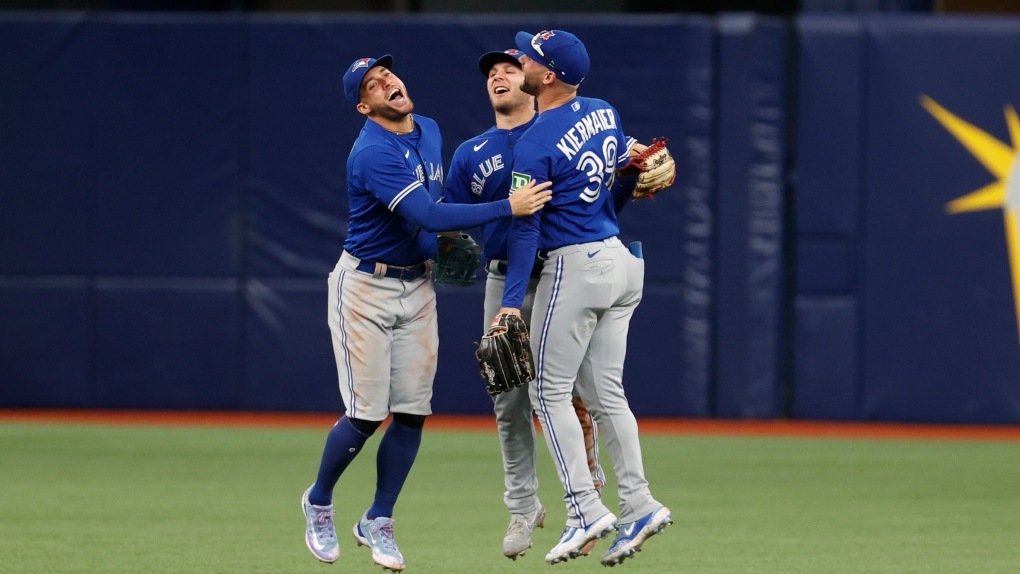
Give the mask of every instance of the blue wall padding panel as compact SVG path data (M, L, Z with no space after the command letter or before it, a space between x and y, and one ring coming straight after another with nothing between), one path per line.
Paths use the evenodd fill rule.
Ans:
M91 320L91 299L88 283L85 279L69 277L0 278L0 404L9 406L82 407L93 405L92 359L94 354Z
M646 284L642 301L636 310L632 319L627 343L628 352L624 372L624 386L631 409L637 416L677 416L706 417L710 415L710 363L702 358L710 356L710 334L705 323L687 319L676 322L672 318L683 316L683 309L688 303L683 295L683 287L674 284ZM663 368L663 361L651 357L670 357L668 361L682 367L675 371Z
M244 393L241 407L246 409L331 412L342 413L344 409L338 385L338 378L327 320L327 286L325 277L321 280L305 279L278 279L254 280L248 283L246 290Z
M250 100L247 159L249 174L247 221L248 270L253 276L326 278L341 253L347 226L346 159L363 119L343 97L342 75L357 45L348 43L346 32L359 27L348 23L343 30L335 24L324 24L319 17L299 17L285 22L256 19L249 25Z
M868 77L867 195L865 221L863 416L870 419L963 422L1020 422L1020 344L1002 208L992 206L989 210L949 215L945 204L1005 178L986 170L919 102L925 94L958 118L1002 142L1010 142L1003 106L1016 104L1020 86L1020 62L995 56L1020 53L1020 20L991 18L905 20L886 18L871 20ZM1009 151L1016 172L1016 144L998 144Z
M204 280L179 279L99 279L96 285L96 406L118 408L152 408L227 409L238 408L241 403L241 361L240 302L237 281L230 279Z
M814 293L845 294L852 292L855 288L855 270L857 266L857 253L854 249L855 244L844 238L839 238L812 236L802 236L796 243L796 291L803 294Z
M481 337L485 321L483 317L484 287L482 283L468 288L436 286L439 330L439 349L437 374L435 379L432 409L438 413L492 413L492 400L485 391L485 384L480 375L478 364L474 356L475 344Z
M798 53L797 137L796 162L797 169L796 216L797 233L855 236L858 228L858 210L861 194L864 80L863 75L864 27L858 18L810 16L797 19L799 48Z
M93 90L81 95L81 104L92 109L91 170L98 193L96 212L97 273L115 275L225 276L238 270L240 247L236 230L239 202L242 109L245 79L243 72L244 26L239 22L185 18L154 21L150 18L118 17L91 22L81 39L91 56Z
M796 297L795 304L794 374L792 417L805 419L853 420L857 415L857 402L859 394L859 355L857 341L857 309L855 298L851 296L827 296L809 295Z
M781 20L742 15L719 18L719 64L718 207L718 265L715 414L725 417L772 417L780 413L780 381L779 364L782 323L783 231L786 150L785 145L787 40L787 25Z
M70 99L87 97L91 80L91 52L82 46L81 38L87 25L82 14L49 19L44 23L24 17L5 17L0 23L0 68L4 77L0 84L0 274L80 274L91 272L94 257L93 218L95 203L94 172L90 163L93 150L90 131L94 126L89 109Z

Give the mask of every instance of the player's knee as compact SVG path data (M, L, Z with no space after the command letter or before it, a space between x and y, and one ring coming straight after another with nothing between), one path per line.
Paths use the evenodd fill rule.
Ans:
M402 413L393 413L393 420L402 425L414 429L422 429L426 419L426 415L414 415Z
M358 431L367 436L371 436L378 428L381 425L382 421L371 421L349 417L348 418L350 424Z

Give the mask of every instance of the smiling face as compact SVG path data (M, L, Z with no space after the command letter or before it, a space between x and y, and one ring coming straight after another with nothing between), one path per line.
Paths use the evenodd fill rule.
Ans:
M508 62L498 62L490 68L487 84L487 91L494 110L498 113L508 115L524 107L533 107L532 97L520 90L524 80L524 74L520 67Z
M407 93L406 88L401 80L387 68L380 66L376 66L367 73L363 79L360 91L361 100L357 107L358 111L370 117L379 116L392 121L398 121L405 117L413 111L414 105Z

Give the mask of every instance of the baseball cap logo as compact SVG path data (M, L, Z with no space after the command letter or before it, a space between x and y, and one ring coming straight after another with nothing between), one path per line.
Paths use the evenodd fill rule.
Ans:
M351 70L351 74L358 69L363 67L367 67L370 60L370 58L362 58L355 63Z
M519 56L520 52L519 50L515 49L508 49L503 52L507 54L515 57Z
M555 35L553 31L542 31L535 35L531 40L531 46L536 52L550 67L561 75L565 76L566 74L558 67L552 59L545 54L541 47L544 41L548 40Z

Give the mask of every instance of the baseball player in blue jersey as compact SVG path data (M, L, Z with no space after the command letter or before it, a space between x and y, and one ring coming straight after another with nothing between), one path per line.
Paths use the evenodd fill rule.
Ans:
M536 254L544 263L533 304L531 341L537 372L529 393L565 492L568 520L561 538L545 557L551 565L577 556L588 541L604 536L616 527L616 538L601 560L604 565L616 565L640 549L645 540L671 523L671 512L653 497L644 474L637 423L624 394L622 376L630 318L642 297L644 262L621 244L612 193L617 170L628 163L619 115L607 101L577 96L577 88L589 70L589 57L581 40L566 31L554 30L533 34L522 31L515 37L525 77L522 90L537 97L539 117L515 145L511 188L552 180L555 193L541 214L514 221L508 245L508 269L501 313L519 314L527 291ZM620 520L601 502L586 463L583 433L569 401L575 382L580 395L598 423L619 482Z
M486 53L478 60L479 69L487 79L486 87L495 115L496 126L462 143L455 152L449 173L444 201L463 203L484 203L505 198L510 190L510 170L515 144L536 119L535 97L520 91L524 78L519 59L522 52L513 49ZM546 510L537 497L536 448L532 406L526 387L495 395L494 405L503 460L506 490L504 500L511 514L511 520L503 542L503 554L512 559L523 556L532 543L532 530L543 525ZM484 327L488 327L490 321L500 307L505 284L507 239L510 231L511 220L499 220L482 226L487 275L484 309ZM605 476L600 466L597 445L597 426L581 400L575 396L571 402L584 432L587 461L596 490L605 483ZM534 268L521 309L522 316L527 324L531 315L531 305L542 267L539 262ZM612 191L620 198L619 207L625 205L634 186L634 179L619 181ZM627 143L638 151L646 147L629 139ZM594 544L593 540L581 551L586 555Z
M539 185L513 194L509 199L476 205L449 205L440 202L444 181L439 130L434 120L413 114L413 104L402 81L391 71L392 57L387 55L377 59L365 58L354 61L344 75L344 95L367 119L347 161L347 175L350 210L348 234L342 255L328 279L328 320L346 412L329 432L315 483L301 497L306 521L305 544L320 561L335 562L340 554L334 524L332 494L339 477L386 417L393 415L378 448L376 499L352 529L357 544L370 547L373 561L385 569L401 571L405 562L394 541L392 510L416 456L425 419L429 415L438 346L435 295L428 262L436 250L436 232L460 229L534 213L549 199L549 192Z

